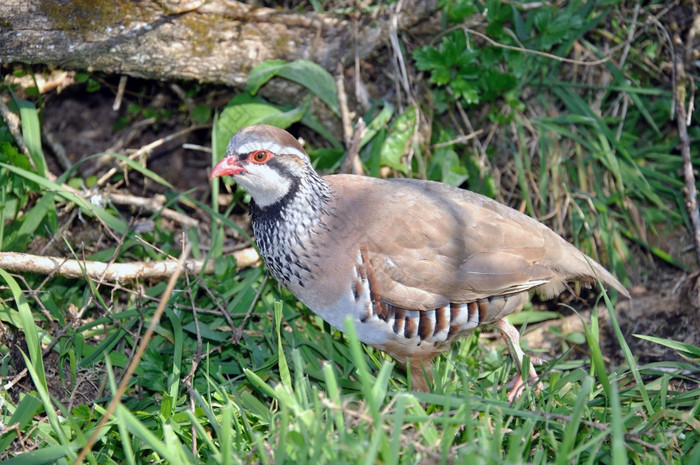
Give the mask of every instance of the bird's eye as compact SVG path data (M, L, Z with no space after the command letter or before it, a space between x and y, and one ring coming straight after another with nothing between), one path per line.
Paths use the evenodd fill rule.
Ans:
M269 159L271 154L268 151L264 150L260 150L250 154L249 159L255 163L256 163L260 164L265 162Z

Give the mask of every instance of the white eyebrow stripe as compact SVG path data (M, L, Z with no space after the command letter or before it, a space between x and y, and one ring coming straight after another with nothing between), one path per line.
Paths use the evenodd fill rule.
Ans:
M241 154L250 153L257 150L267 150L276 154L293 154L302 157L302 158L307 156L301 151L293 147L287 146L282 146L273 141L267 140L269 141L259 141L249 142L240 146L237 151Z

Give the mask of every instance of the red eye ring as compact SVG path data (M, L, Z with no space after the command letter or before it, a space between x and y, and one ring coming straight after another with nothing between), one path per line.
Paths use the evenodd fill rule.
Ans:
M264 163L269 160L271 156L270 152L266 150L257 150L259 151L252 152L249 156L249 160L255 163L260 164Z

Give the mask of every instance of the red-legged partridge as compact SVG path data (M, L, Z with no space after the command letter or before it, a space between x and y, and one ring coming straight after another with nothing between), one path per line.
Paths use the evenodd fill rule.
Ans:
M413 388L427 390L431 361L455 340L486 324L494 324L505 334L511 352L522 368L523 353L520 348L518 332L504 317L521 309L528 299L530 289L550 298L565 290L567 281L593 282L597 279L628 297L626 289L604 268L536 220L484 196L440 183L413 179L381 179L349 175L318 176L302 146L286 130L258 124L244 129L233 135L224 158L212 169L211 178L229 175L252 196L250 210L256 243L271 274L300 300L329 323L343 332L345 318L352 317L360 340L388 353L403 365L410 364ZM528 375L532 380L538 377L531 365Z

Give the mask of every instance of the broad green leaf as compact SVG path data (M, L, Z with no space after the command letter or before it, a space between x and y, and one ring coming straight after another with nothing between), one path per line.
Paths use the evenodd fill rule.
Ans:
M441 54L434 46L428 45L416 50L413 53L413 57L417 68L422 71L427 71L446 66Z
M342 145L336 138L331 131L327 128L314 116L312 112L307 111L301 119L301 123L305 125L313 130L330 142L336 150L342 150Z
M407 166L401 160L414 133L417 115L416 107L408 107L405 112L397 116L392 129L382 145L381 156L381 161L382 165L391 167L405 174L409 171Z
M394 106L386 101L384 106L377 116L374 117L367 125L367 129L360 143L360 147L364 147L381 129L385 129L387 124L394 114Z
M433 70L430 78L430 82L435 84L442 85L446 84L450 81L451 77L451 73L449 69L442 67L440 67Z
M339 117L340 112L335 81L329 72L319 65L309 60L298 60L289 62L282 60L270 60L262 63L254 68L250 73L247 84L251 94L256 94L261 86L267 82L273 77L278 76L297 83L305 87L320 98Z
M441 182L458 187L470 177L466 167L462 165L459 157L455 149L456 145L447 145L445 146L438 146L430 160L427 172L428 179ZM438 139L438 144L449 142L454 136L442 130Z
M245 127L257 124L267 124L284 129L301 120L308 111L309 99L305 100L301 106L285 111L276 106L266 102L258 97L254 97L248 94L237 94L222 111L217 121L216 133L218 150L224 151L228 145L229 140L236 132ZM219 160L224 154L216 154Z

